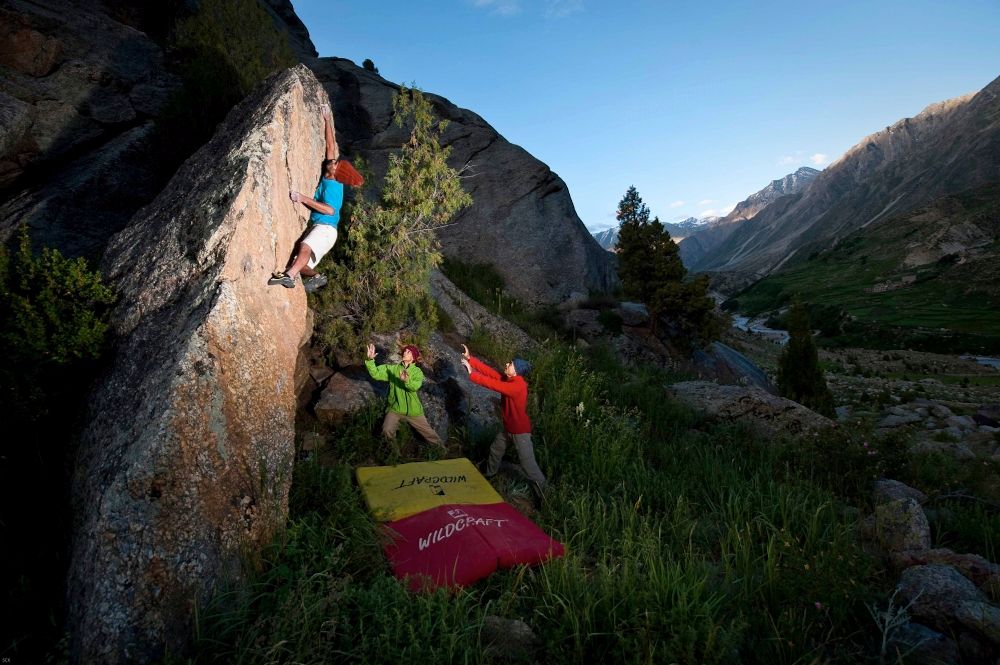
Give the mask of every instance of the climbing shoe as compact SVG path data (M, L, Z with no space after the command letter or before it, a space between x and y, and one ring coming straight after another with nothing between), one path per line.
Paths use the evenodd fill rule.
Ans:
M318 273L317 274L304 280L303 281L303 286L306 292L313 292L329 283L327 277Z
M295 284L295 278L290 276L283 272L277 272L272 274L272 276L268 281L268 285L280 285L286 288L294 288Z

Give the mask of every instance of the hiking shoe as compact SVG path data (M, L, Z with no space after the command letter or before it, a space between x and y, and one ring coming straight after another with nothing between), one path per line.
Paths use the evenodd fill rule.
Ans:
M318 273L317 274L304 280L303 281L303 286L306 292L313 292L329 283L327 277Z
M294 288L295 284L295 278L290 276L283 272L277 272L272 274L272 276L268 281L268 285L280 285L286 288Z

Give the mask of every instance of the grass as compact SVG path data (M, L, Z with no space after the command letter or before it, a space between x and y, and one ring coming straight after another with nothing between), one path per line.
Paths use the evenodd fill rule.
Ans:
M909 268L904 261L915 242L931 239L949 226L973 223L997 237L996 216L1000 187L988 186L978 190L940 200L927 207L854 232L835 247L814 253L797 265L757 282L736 297L740 311L753 315L785 306L796 293L812 303L841 309L861 323L850 336L850 343L877 338L888 330L898 336L909 333L917 345L921 336L930 336L940 349L943 337L957 348L1000 349L1000 289L1000 273L997 260L1000 250L996 241L961 261L945 257L937 262ZM865 289L883 281L899 282L904 276L917 279L913 285L880 293L866 293Z
M199 641L190 663L383 662L395 660L484 663L484 619L490 615L525 620L538 636L536 659L540 662L670 662L687 663L864 661L878 636L865 606L888 585L877 563L864 554L855 539L855 514L843 502L854 490L833 491L846 478L856 478L859 486L882 469L869 456L849 454L838 469L821 468L799 444L764 441L747 428L709 423L664 397L662 371L629 372L601 353L591 359L557 343L535 354L530 406L539 461L552 482L543 508L532 517L543 529L567 545L567 556L542 567L502 571L472 587L451 593L411 594L393 578L379 550L377 531L353 484L353 465L362 461L387 462L392 453L373 441L379 410L364 411L331 438L325 450L296 468L288 530L259 557L256 577L222 593L198 613ZM458 439L465 452L482 443ZM838 450L833 440L825 443L831 456Z

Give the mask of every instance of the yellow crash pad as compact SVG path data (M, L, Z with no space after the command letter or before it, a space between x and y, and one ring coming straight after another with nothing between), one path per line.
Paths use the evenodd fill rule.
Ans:
M378 521L395 521L441 505L454 504L478 505L498 503L504 501L467 457L380 467L359 467L355 472L368 507Z

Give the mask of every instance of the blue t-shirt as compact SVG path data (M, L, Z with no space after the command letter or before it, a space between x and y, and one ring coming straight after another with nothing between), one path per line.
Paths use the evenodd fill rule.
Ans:
M318 202L324 203L334 208L334 214L330 215L325 215L315 211L311 211L310 218L310 222L316 224L326 224L337 227L340 217L341 208L343 203L344 191L344 185L336 180L323 178L320 182L313 198Z

